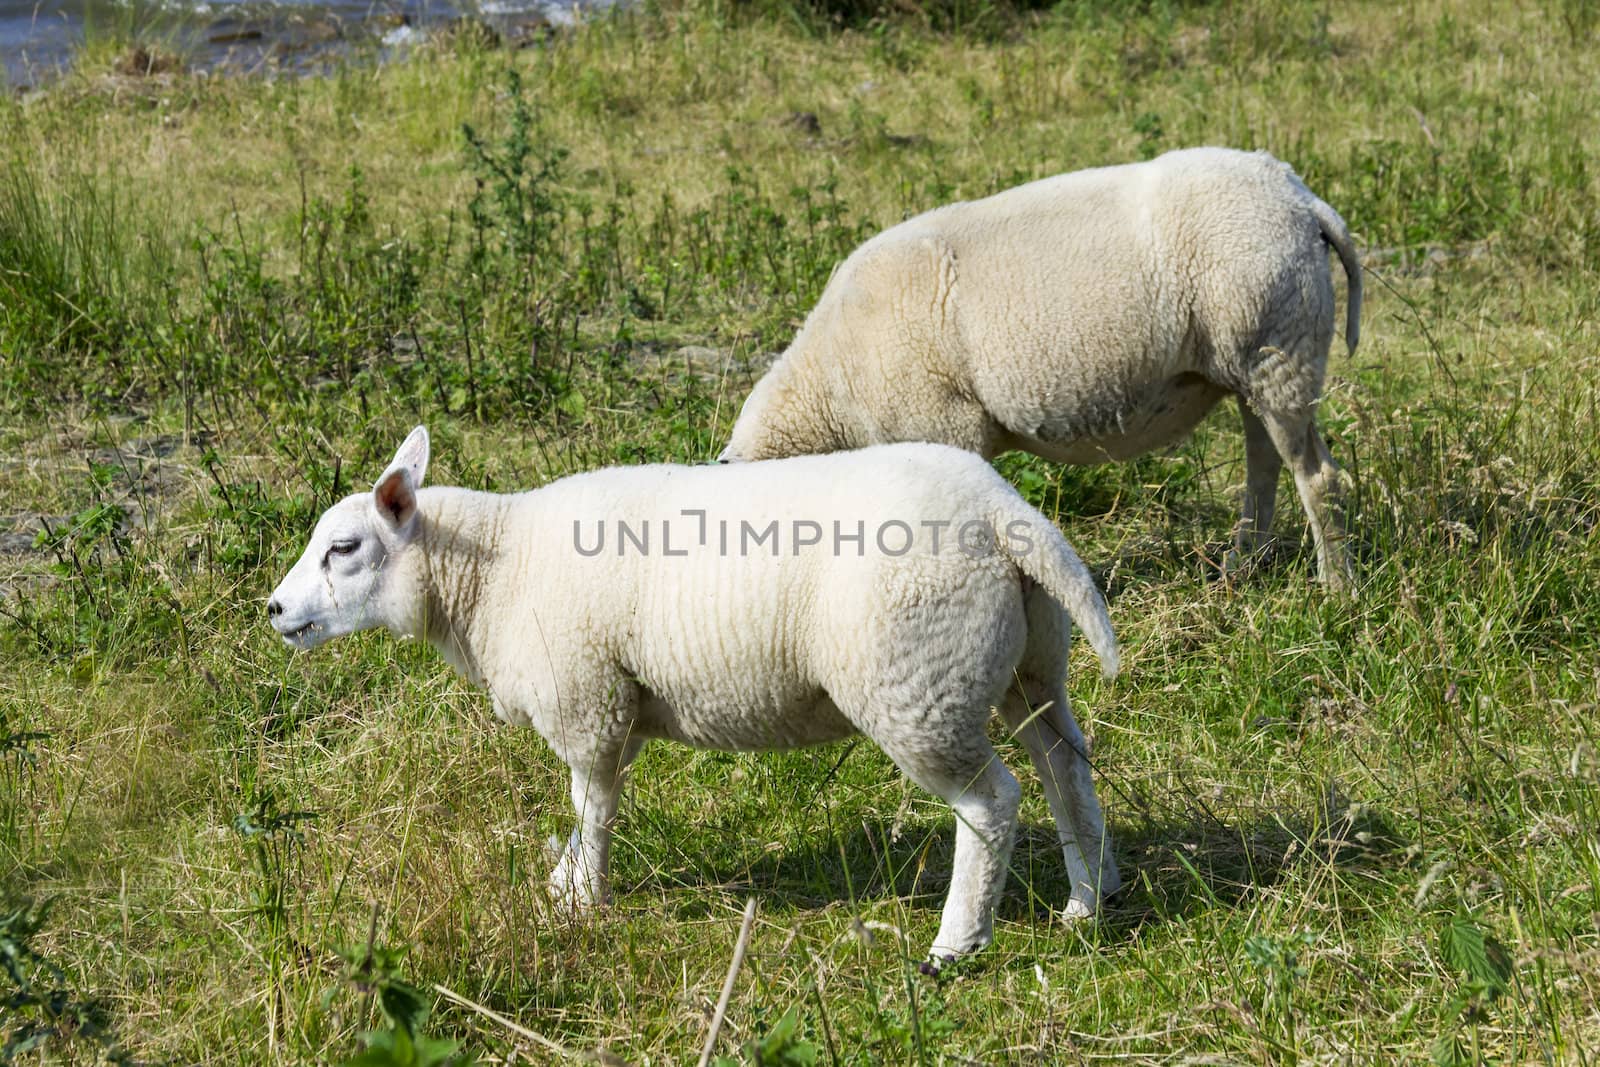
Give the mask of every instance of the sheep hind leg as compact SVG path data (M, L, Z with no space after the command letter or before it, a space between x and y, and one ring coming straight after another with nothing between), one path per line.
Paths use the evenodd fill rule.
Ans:
M549 882L552 899L574 913L604 904L608 898L608 868L612 831L621 796L626 769L643 745L642 739L629 738L618 753L596 752L571 764L571 795L578 823L551 873Z
M970 743L956 746L965 758L954 758L952 751L929 746L887 745L885 751L915 784L950 803L956 815L955 845L952 878L941 917L942 921L929 953L935 960L952 958L982 949L993 940L993 913L1003 888L1014 840L1021 790L1016 780L981 733Z
M1319 578L1329 590L1354 596L1354 576L1345 542L1346 535L1339 514L1339 472L1310 414L1297 417L1287 417L1271 411L1264 411L1259 414L1275 448L1291 470L1311 530L1317 553Z
M938 933L929 952L933 955L962 954L987 946L993 938L993 915L1004 885L1014 842L1021 785L990 749L989 758L978 773L955 789L956 779L949 779L938 792L951 804L957 819L952 878Z
M1235 544L1226 556L1223 569L1225 574L1236 572L1267 545L1275 514L1278 481L1283 462L1264 423L1241 395L1237 400L1243 426L1246 449L1246 485L1241 508L1241 518L1235 534Z

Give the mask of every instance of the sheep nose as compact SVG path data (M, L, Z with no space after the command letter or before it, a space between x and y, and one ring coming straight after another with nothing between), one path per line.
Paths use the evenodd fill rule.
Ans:
M276 618L282 615L284 610L283 605L275 598L268 601L267 612L270 619Z

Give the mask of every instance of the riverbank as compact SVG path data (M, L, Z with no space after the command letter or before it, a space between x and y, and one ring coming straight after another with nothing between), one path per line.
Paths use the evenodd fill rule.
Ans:
M424 44L471 36L486 46L526 47L609 12L611 0L578 4L564 0L488 0L482 3L435 0L393 0L380 4L327 0L314 4L280 3L275 0L239 0L215 4L207 0L171 0L153 4L137 0L0 0L0 86L21 93L53 84L76 68L110 66L135 75L177 70L208 76L271 76L325 73L336 65L391 63Z
M45 91L0 100L0 837L0 936L30 949L1 1036L29 1025L61 1058L118 1046L137 1062L336 1063L364 1047L363 1031L411 1027L490 1060L542 1062L550 1045L639 1064L697 1055L750 894L760 909L719 1048L746 1061L842 1063L1090 1061L1576 1062L1600 1052L1600 875L1592 843L1600 805L1593 709L1600 701L1600 360L1600 53L1581 11L1444 0L1405 8L1278 1L1265 6L1069 8L1027 15L952 7L878 19L694 5L613 17L520 51L464 34L415 49L402 63L345 63L309 79L125 73L87 62ZM712 458L755 375L794 333L840 256L905 215L1044 175L1205 142L1272 150L1350 221L1369 265L1360 349L1334 355L1320 421L1349 475L1361 599L1322 596L1289 484L1280 489L1278 550L1240 578L1216 577L1244 474L1236 414L1219 410L1184 447L1127 464L1075 470L1007 456L1000 468L1063 528L1108 586L1126 669L1108 686L1079 648L1071 682L1128 887L1097 926L1054 922L1066 884L1041 795L1017 744L996 738L1024 787L1023 830L991 951L935 978L907 954L932 938L950 864L951 812L908 786L870 745L754 757L655 746L641 757L620 820L615 904L578 922L545 901L546 839L568 830L563 769L532 733L495 726L486 703L426 651L375 635L291 657L266 627L261 603L328 501L371 482L408 428L426 421L434 436L433 480L505 491L606 464ZM432 1015L404 1019L405 981Z

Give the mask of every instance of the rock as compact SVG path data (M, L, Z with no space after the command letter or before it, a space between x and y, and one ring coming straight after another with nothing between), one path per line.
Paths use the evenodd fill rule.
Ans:
M434 41L445 47L463 47L485 50L497 48L504 42L500 32L483 20L465 16L448 21L436 30L432 36Z
M0 533L0 554L19 554L34 551L36 547L36 534L12 531Z
M280 57L312 49L343 39L344 35L342 26L336 18L323 15L302 15L297 13L289 19L284 29L284 36L272 44L271 53Z
M98 449L90 455L94 462L109 465L119 465L128 459L156 459L169 457L177 452L184 444L181 434L162 434L157 436L135 438L119 446ZM193 443L202 447L209 434L198 434Z
M383 33L380 39L383 45L390 48L398 48L414 44L424 39L424 35L413 27L409 25L400 25Z
M206 38L209 44L232 44L260 40L264 35L264 31L258 28L250 27L222 30L211 34Z
M674 350L669 354L669 358L675 361L679 361L722 364L728 360L729 354L721 350L707 346L699 345L685 345Z
M26 512L21 512L0 516L0 553L17 554L50 551L36 545L36 539L45 529L46 525L53 530L69 528L73 520L71 515L42 515Z
M737 386L745 384L760 376L780 355L776 352L746 352L738 354L731 350L692 344L665 351L649 343L634 348L630 354L633 363L640 371L666 377L692 377L704 382L716 383L725 381Z
M640 370L666 376L690 376L709 381L720 379L727 371L730 359L729 353L708 346L688 345L668 351L646 344L635 349L632 353L633 361Z
M131 77L144 77L153 75L182 72L183 67L182 60L174 54L140 44L134 44L113 63L113 70L119 74Z
M687 345L674 350L665 362L674 369L705 380L714 380L721 377L728 366L730 353L705 346Z
M555 26L540 12L530 12L520 16L515 20L504 24L505 38L511 46L519 49L532 47L549 41L557 31Z

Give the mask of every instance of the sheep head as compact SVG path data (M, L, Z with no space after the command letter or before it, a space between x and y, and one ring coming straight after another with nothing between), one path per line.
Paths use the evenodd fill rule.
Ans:
M430 456L427 430L419 425L410 433L370 493L353 494L330 507L319 520L300 559L274 591L268 603L269 620L287 645L308 650L339 636L383 625L404 637L419 632L423 597L415 566L408 566L407 551L417 540L421 526L417 498Z

